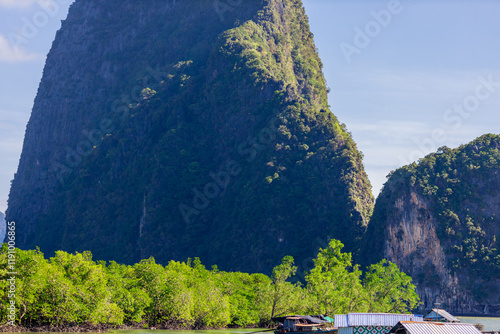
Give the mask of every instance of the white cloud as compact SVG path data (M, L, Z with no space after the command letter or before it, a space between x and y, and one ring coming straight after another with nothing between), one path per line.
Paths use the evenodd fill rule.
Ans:
M43 59L43 55L39 54L30 54L21 48L17 46L12 46L8 40L4 36L0 34L0 62L6 62L13 63L18 62L35 61Z

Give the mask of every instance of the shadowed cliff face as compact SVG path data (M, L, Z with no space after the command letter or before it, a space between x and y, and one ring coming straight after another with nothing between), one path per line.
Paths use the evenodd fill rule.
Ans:
M500 315L499 295L500 273L498 248L500 200L500 161L499 156L500 136L486 135L467 145L454 150L446 149L425 158L418 164L407 166L394 172L386 184L377 202L367 235L364 254L372 260L382 256L397 264L401 269L413 277L422 300L421 309L430 309L438 299L446 309L456 313Z
M54 202L56 193L67 178L80 168L83 160L89 153L89 144L99 143L103 134L118 129L117 117L123 119L128 115L124 108L140 98L140 88L159 83L165 74L160 66L180 60L193 48L192 54L204 53L206 57L209 50L193 47L205 40L215 42L217 34L228 28L229 17L235 10L225 12L227 23L220 19L210 1L170 1L140 3L121 1L77 1L72 5L67 19L58 33L48 56L42 79L25 136L23 152L17 174L12 186L7 215L21 222L27 230L22 236L26 243L36 220L48 213ZM213 23L213 30L204 29L200 23L204 20ZM190 13L188 17L179 17L179 13ZM179 28L184 23L185 29Z
M299 264L316 254L317 249L331 238L341 239L349 251L356 251L373 207L373 200L357 146L329 109L321 62L317 55L301 0L240 1L151 1L146 4L129 1L82 1L75 1L52 47L27 130L20 165L11 189L7 219L17 221L20 246L25 249L40 246L43 252L91 250L97 258L131 263L153 255L161 262L198 256L206 263L218 263L223 270L268 271L285 255L294 255Z

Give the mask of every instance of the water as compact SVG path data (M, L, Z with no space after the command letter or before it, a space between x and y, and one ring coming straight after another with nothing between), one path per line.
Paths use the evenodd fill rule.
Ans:
M178 334L248 334L253 332L260 334L259 329L230 329L228 330L205 330L191 331L155 330L133 330L113 331L109 331L110 334ZM500 318L472 317L458 317L462 323L470 323L475 324L479 323L484 325L484 331L500 331ZM272 332L261 333L264 334L272 334ZM88 333L91 334L103 334L101 333Z
M266 333L260 332L267 329L250 328L252 329L243 329L239 328L237 329L215 330L124 330L110 331L107 333L114 334L248 334L252 333L267 334L271 334L268 328ZM103 334L101 333L88 333L91 334Z
M266 334L270 334L269 329L257 329L259 328L243 329L239 328L239 329L213 330L150 330L145 329L143 330L110 330L106 333L113 334L249 334L253 333ZM104 333L90 332L84 334L102 334ZM46 333L40 332L39 334L59 334L57 333ZM24 334L22 333L11 333L14 334ZM262 331L267 331L266 333L262 333ZM66 333L58 333L61 334L68 334ZM27 334L33 334L31 333L24 333Z
M470 323L475 324L479 323L483 325L484 325L484 331L499 331L500 329L500 318L496 318L476 317L456 317L461 320L462 323Z
M260 333L262 332L255 328L249 329L243 329L239 328L237 329L215 330L181 330L183 331L175 330L122 330L110 331L107 333L114 334L241 334ZM266 333L271 333L270 331Z
M188 331L178 331L156 330L139 330L117 331L111 331L108 333L121 334L245 334L254 332L260 334L259 329L231 329L227 330L210 330ZM475 324L479 323L484 325L484 331L500 331L500 318L472 317L458 317L462 323L470 323ZM261 333L264 334L272 334L272 332ZM90 333L93 334L99 334L97 333Z
M178 331L172 330L111 330L107 333L112 334L243 334L260 333L264 334L259 329L253 328L251 329L238 329L216 330L199 330L195 331L191 330ZM500 318L472 317L457 317L463 323L468 323L475 324L479 323L484 325L484 331L500 331ZM84 333L87 334L103 334L101 333ZM272 332L267 331L266 334L271 334ZM39 334L45 334L43 333L36 333ZM14 334L20 334L19 332Z

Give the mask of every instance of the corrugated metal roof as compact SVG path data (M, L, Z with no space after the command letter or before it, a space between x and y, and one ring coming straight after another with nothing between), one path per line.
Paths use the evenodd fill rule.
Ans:
M432 309L432 311L428 313L425 317L425 318L430 319L436 318L432 315L434 314L437 314L447 320L451 322L460 322L460 320L453 316L449 313L446 311L442 309Z
M335 315L335 321L334 323L336 327L366 326L395 326L398 322L403 321L408 321L423 322L423 317L419 315L407 314L374 313L350 313L343 315Z
M404 321L400 323L406 330L408 334L483 334L475 326L471 324L459 323L447 323L425 322L404 322Z

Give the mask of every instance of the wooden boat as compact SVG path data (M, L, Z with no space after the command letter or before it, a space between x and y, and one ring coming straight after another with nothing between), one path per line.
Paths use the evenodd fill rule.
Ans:
M322 316L307 316L295 315L297 316L277 317L271 319L277 322L279 326L274 333L277 334L282 334L286 333L295 334L333 334L338 332L337 328L333 328L333 323L327 320Z

